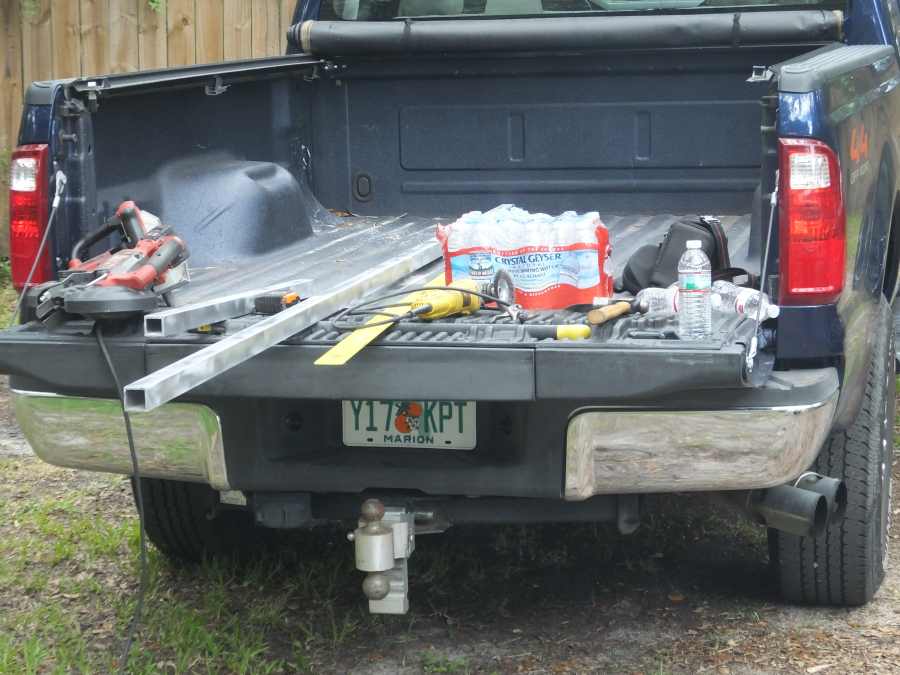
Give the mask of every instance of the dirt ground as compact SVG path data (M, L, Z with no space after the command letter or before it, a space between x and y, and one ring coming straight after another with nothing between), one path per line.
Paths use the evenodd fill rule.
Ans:
M855 610L798 608L781 605L766 566L766 537L758 528L712 512L703 502L671 498L655 505L668 516L649 515L635 535L623 537L607 526L456 528L443 535L419 537L411 564L412 610L407 617L371 617L365 614L359 574L352 570L352 550L341 530L319 530L287 539L282 552L250 566L219 562L180 570L153 553L146 615L130 663L132 672L546 673L900 673L900 537L892 534L889 573L874 603ZM114 667L136 590L137 529L127 482L121 478L51 468L31 457L11 418L5 392L0 402L0 638L0 672L104 672ZM894 469L895 519L900 512L900 474Z

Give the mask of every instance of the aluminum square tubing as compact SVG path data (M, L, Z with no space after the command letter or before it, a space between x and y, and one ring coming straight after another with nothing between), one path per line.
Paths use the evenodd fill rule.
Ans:
M144 337L171 337L206 324L210 324L251 313L254 309L255 299L261 295L283 289L294 291L302 297L308 295L311 285L309 279L294 279L265 288L255 289L233 294L213 300L201 301L148 314L144 318Z
M358 274L330 291L309 298L301 302L143 377L125 387L125 407L130 412L148 412L168 402L322 320L362 297L369 291L397 282L407 275L441 257L440 245L434 240L419 245L409 252L370 270Z

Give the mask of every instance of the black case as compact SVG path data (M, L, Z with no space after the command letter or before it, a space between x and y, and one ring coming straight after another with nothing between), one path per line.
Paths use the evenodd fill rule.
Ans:
M686 242L692 240L700 240L702 249L710 259L714 279L731 270L727 238L718 220L712 218L682 219L671 226L660 244L643 246L632 255L623 271L620 287L634 294L646 287L668 287L677 280L677 270L678 262L686 248Z

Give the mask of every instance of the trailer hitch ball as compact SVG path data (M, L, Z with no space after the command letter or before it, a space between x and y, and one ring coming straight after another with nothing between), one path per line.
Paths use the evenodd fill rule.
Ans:
M390 581L386 575L381 573L370 573L365 578L362 586L364 595L370 600L382 600L387 597L390 591Z
M356 569L367 573L362 586L371 613L404 614L408 609L408 580L407 561L414 551L414 514L403 507L386 507L379 500L370 499L363 502L357 529L348 534L348 540L354 543Z
M392 568L394 564L393 530L384 524L385 507L379 500L369 499L364 502L361 508L361 516L357 530L353 534L353 540L355 547L356 566L360 571L373 572L381 572Z

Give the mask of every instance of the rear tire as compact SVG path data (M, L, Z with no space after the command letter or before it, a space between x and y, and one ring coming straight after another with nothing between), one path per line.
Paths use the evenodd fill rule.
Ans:
M858 606L870 601L884 579L890 514L891 478L896 387L893 325L890 307L883 302L863 402L857 417L848 429L832 433L811 469L824 475L844 479L848 490L847 516L817 537L798 537L769 529L770 561L778 577L782 596L789 602L814 605Z
M161 479L141 478L146 530L149 540L168 558L179 561L198 562L210 557L250 557L265 549L265 532L254 525L252 513L246 510L221 508L218 493L206 485Z

